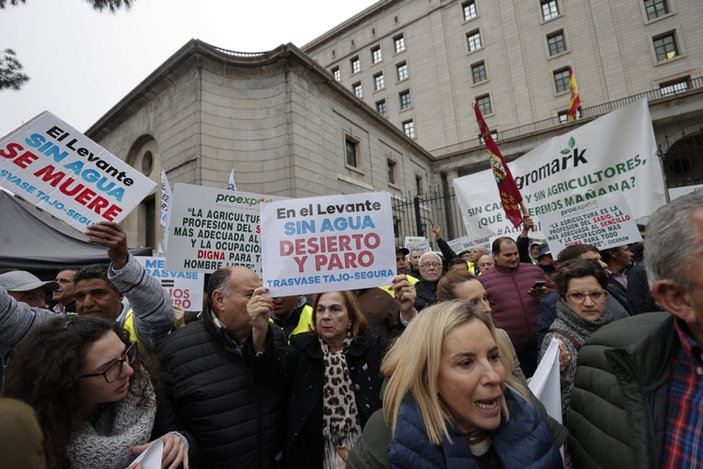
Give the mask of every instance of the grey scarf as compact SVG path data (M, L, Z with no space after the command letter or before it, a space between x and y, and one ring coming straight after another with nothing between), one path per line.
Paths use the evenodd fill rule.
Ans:
M104 468L123 469L127 467L136 456L132 454L131 448L148 442L152 432L156 413L156 405L155 394L151 382L147 379L146 383L131 382L130 391L121 401L103 406L92 420L86 423L82 429L74 436L67 450L72 469L85 469ZM146 387L147 402L137 406L144 387Z

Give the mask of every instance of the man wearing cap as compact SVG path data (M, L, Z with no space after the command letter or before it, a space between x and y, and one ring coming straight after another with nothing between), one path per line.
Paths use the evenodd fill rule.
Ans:
M407 258L409 251L406 247L397 247L395 251L397 275L404 275L408 273L409 268Z
M540 248L539 253L537 259L537 265L543 270L546 275L550 276L554 273L555 269L553 257L550 250L548 243L544 242L540 244Z
M18 270L14 270L0 274L0 285L7 290L8 294L18 301L37 308L46 308L45 296L47 292L57 287L57 283L53 281L42 281L30 272Z

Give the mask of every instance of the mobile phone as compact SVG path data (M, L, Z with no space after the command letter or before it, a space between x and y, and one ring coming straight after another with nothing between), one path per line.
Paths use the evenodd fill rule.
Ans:
M532 286L533 289L537 289L546 288L547 286L547 285L546 281L536 281Z

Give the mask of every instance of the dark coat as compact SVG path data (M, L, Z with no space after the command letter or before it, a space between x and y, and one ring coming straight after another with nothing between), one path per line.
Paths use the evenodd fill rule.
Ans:
M492 444L504 468L522 468L559 469L563 468L562 460L545 421L534 407L507 387L504 392L510 416L508 421L503 420L496 430L491 431ZM445 438L440 446L433 445L429 440L424 422L418 404L412 397L408 397L401 405L395 432L390 446L390 458L391 468L424 469L479 469L479 465L474 458L466 441L457 428L450 424L447 425L452 442Z
M432 305L437 302L437 287L439 280L432 282L425 279L420 276L418 282L414 285L416 290L416 296L415 307L417 311L420 311L426 307Z
M156 355L161 362L165 383L179 423L178 428L184 429L196 440L202 456L203 466L211 469L240 467L253 468L276 468L275 459L281 457L283 435L285 396L285 376L281 371L280 363L286 350L285 337L280 328L270 324L266 354L256 357L250 345L241 347L225 328L215 326L210 312L205 312L203 320L192 323L170 335L162 344Z
M322 394L324 378L324 365L321 348L317 336L313 334L298 334L291 337L291 343L297 351L297 357L289 402L286 435L286 463L288 468L313 469L322 467L323 450L322 431L322 413L323 409ZM382 404L380 395L382 380L380 365L387 346L387 341L372 330L367 328L360 335L347 349L346 358L355 396L359 423L362 428L374 411L380 408Z
M662 455L667 425L667 402L672 362L681 344L674 328L674 318L666 313L646 313L609 324L593 334L579 352L577 369L568 412L569 450L576 468L657 468Z

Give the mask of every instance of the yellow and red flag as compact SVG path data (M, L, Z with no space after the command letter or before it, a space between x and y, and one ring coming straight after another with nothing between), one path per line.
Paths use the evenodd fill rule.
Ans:
M492 171L500 194L501 202L507 217L516 228L523 223L520 207L522 200L521 195L513 177L498 147L494 141L477 103L473 102L473 106L481 135L484 141L489 154Z
M575 75L572 67L570 65L569 70L569 80L570 94L569 107L567 113L567 121L574 121L577 117L578 110L581 104L579 90L576 81Z

